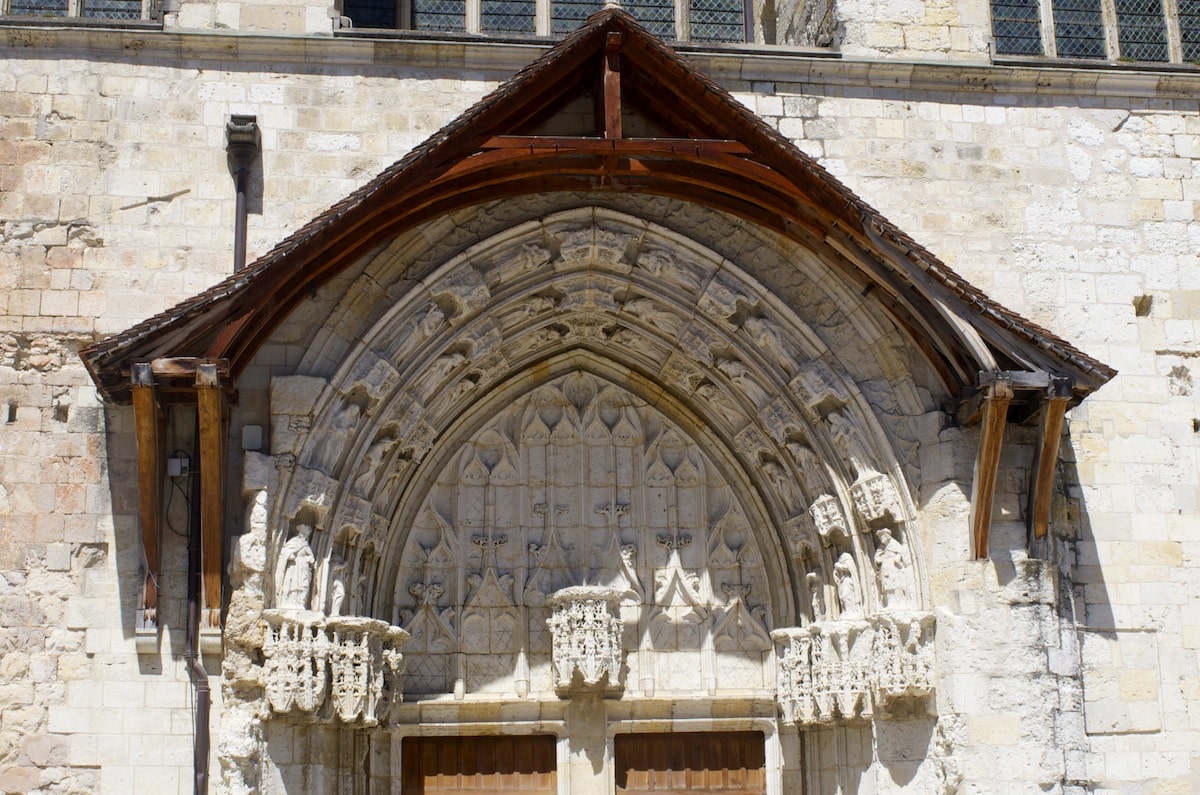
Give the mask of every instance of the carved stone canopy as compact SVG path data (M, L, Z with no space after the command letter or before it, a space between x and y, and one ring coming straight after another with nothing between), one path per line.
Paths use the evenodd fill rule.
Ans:
M620 676L623 661L622 624L618 614L622 593L620 589L600 586L572 586L557 591L547 599L547 605L554 611L548 622L553 638L552 656L556 687L569 688L577 676L584 686L593 687L607 683L616 684Z

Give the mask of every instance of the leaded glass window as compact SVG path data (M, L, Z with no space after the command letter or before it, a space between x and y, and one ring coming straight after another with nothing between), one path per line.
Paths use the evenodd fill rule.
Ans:
M465 0L412 0L412 25L414 29L436 31L465 31L465 18L466 4Z
M740 2L727 0L692 0L689 19L690 27L690 36L693 41L728 42L745 42L744 23L744 10Z
M551 33L556 36L564 35L575 29L589 16L602 8L603 4L602 0L551 0Z
M990 0L994 48L997 56L1049 55L1064 58L1079 58L1148 63L1184 62L1200 65L1200 0ZM1171 14L1177 14L1178 25L1172 24Z
M1115 0L1120 57L1140 61L1168 61L1169 57L1162 0Z
M993 28L996 52L1002 54L1025 55L1040 55L1043 51L1041 37L1041 21L1038 0L992 0L991 4Z
M22 15L46 17L57 17L66 16L68 9L67 0L10 0L9 13L17 15Z
M142 5L141 0L85 0L82 6L81 13L82 17L101 19L140 19L142 14Z
M1181 49L1182 59L1187 62L1200 63L1200 0L1177 0L1179 15L1179 24L1181 40Z
M671 40L676 38L673 0L629 0L622 4L650 33L661 38Z
M343 14L351 19L353 26L363 28L381 28L385 29L396 28L396 7L395 0L344 0Z
M490 33L535 34L536 0L481 0L480 6L482 31Z
M1101 10L1100 0L1054 0L1053 11L1057 56L1067 58L1105 58L1107 55L1104 26Z

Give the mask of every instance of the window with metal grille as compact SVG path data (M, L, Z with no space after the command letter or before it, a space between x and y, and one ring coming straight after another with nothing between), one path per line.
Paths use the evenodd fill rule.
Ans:
M1053 58L1106 60L1110 62L1163 63L1200 63L1200 0L989 0L992 17L994 51L997 56L1044 56ZM1179 24L1172 25L1173 14Z
M575 29L589 16L602 8L604 0L343 0L342 12L355 28L406 28L425 31L458 32L526 36L562 36ZM743 42L747 40L746 0L622 0L621 4L653 34L667 40L707 42ZM71 0L10 0L27 3L67 2ZM681 19L677 14L680 8L687 11ZM129 0L96 0L115 3Z

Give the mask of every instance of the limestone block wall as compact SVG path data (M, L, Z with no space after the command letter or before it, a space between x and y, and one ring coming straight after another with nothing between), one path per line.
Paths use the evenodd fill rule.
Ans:
M1200 540L1196 539L1198 416L1194 386L1200 306L1200 109L1197 86L1129 75L1126 96L1080 76L1073 92L1036 89L1045 73L1008 69L1006 92L971 88L973 73L951 66L872 77L855 64L721 57L699 63L899 226L993 297L1122 371L1070 417L1070 440L1060 467L1053 542L1034 549L1054 565L1025 560L1022 509L1032 434L1010 429L990 562L970 562L963 497L975 432L946 424L920 452L923 488L918 496L941 626L962 626L962 644L938 650L946 670L938 710L958 717L930 727L928 744L959 750L957 767L921 773L983 792L1033 783L1067 791L1180 792L1200 790ZM157 656L135 654L131 620L140 558L132 492L131 414L100 403L74 351L199 291L229 273L233 198L224 152L224 122L232 112L257 114L265 142L251 218L251 258L402 155L531 57L533 48L392 48L341 41L279 45L270 65L253 42L143 35L137 49L119 35L5 31L0 46L0 279L0 448L0 791L190 792L191 692L181 662L183 540L167 532L163 643ZM862 789L871 739L853 730L811 735L813 770L836 769ZM880 790L903 788L902 765L886 765L868 781ZM294 368L285 346L252 380ZM180 413L174 442L186 448L190 418ZM898 742L887 759L916 763ZM971 9L959 8L952 33L959 36ZM873 50L917 57L907 45Z

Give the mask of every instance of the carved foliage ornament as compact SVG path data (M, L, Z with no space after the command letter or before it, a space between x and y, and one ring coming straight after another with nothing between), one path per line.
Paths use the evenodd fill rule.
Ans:
M402 698L401 678L403 669L401 648L409 636L405 631L374 619L358 617L325 617L312 611L266 610L263 646L264 663L263 682L267 700L273 712L314 717L332 716L343 722L372 726L386 721L391 710Z
M921 612L895 613L872 616L866 620L851 620L815 623L803 628L779 629L771 634L778 648L777 697L785 723L808 725L869 718L877 714L885 714L906 699L932 708L933 614Z

